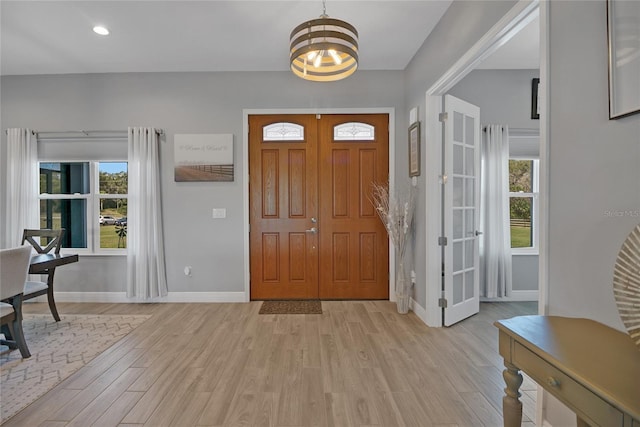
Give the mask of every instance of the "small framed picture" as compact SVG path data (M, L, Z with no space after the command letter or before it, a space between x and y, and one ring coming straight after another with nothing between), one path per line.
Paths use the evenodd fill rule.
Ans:
M409 175L410 177L419 176L420 174L420 122L418 121L409 126L408 137L408 153Z
M540 79L538 78L532 78L532 85L531 108L531 119L540 119L539 112L539 96L538 91Z

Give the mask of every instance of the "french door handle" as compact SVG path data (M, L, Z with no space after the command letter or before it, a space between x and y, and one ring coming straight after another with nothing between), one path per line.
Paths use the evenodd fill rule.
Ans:
M480 231L475 231L475 235L478 236L482 235L484 233Z
M312 228L305 230L305 231L309 233L316 234L318 230L317 229L316 227L312 227Z

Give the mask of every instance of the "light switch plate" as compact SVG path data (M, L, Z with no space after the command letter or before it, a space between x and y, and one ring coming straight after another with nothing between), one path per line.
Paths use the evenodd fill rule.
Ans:
M212 211L212 217L213 219L217 219L226 218L226 209L224 208L214 208Z

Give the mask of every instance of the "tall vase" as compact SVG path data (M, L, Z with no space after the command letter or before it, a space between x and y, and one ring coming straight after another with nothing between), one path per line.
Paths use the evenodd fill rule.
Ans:
M398 257L398 261L396 264L396 280L395 285L397 309L398 313L403 314L407 314L409 310L410 290L410 282L407 278L406 273L404 260L402 257Z

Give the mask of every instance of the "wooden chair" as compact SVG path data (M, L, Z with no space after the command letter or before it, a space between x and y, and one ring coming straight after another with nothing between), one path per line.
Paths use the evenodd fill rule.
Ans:
M26 241L33 246L39 254L50 253L53 248L55 254L59 254L63 237L66 229L26 229L23 231L22 244ZM47 238L47 243L43 249L41 238Z
M23 246L16 248L0 250L0 301L9 301L7 302L0 302L0 324L6 339L0 341L1 344L7 345L11 348L18 348L23 358L28 358L31 356L24 337L22 326L22 311L23 291L28 272L31 255L31 246Z
M38 254L43 254L50 253L59 254L63 237L66 229L25 229L23 233L22 243L28 242L36 250ZM27 281L24 286L24 295L23 299L26 300L46 294L50 310L55 320L60 322L60 318L55 304L53 288L55 268L51 268L41 273L47 275L47 282L35 281ZM42 238L48 239L46 244L43 248Z

